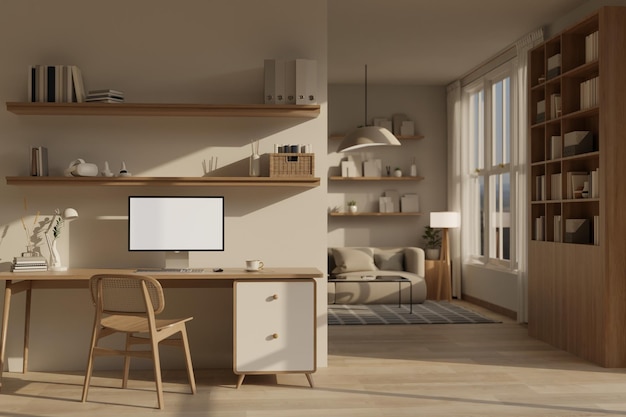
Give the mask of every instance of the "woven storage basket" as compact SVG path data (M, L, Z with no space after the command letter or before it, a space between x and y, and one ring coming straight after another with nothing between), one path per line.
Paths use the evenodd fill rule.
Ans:
M270 177L314 177L314 154L310 153L270 153Z

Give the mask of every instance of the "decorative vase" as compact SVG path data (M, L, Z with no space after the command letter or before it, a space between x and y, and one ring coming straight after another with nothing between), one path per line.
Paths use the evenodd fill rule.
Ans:
M52 241L51 248L51 270L53 270L57 269L61 267L61 260L60 255L57 248L57 241L56 239Z
M357 212L357 207L356 205L352 205L350 206L349 207L349 212L353 214Z
M256 177L260 176L260 155L256 153L254 153L250 156L249 167L249 176Z
M402 177L402 171L400 169L396 169L394 172L394 176L397 177Z
M433 260L438 260L440 257L440 248L428 248L425 250L426 254L426 259Z

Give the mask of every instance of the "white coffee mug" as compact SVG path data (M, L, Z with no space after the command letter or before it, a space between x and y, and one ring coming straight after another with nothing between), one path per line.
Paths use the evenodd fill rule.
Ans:
M247 260L246 263L246 269L249 271L255 271L262 270L264 266L263 262L259 260Z

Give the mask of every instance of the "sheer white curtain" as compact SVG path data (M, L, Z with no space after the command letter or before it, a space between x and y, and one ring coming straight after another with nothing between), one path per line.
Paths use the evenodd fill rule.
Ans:
M447 86L447 120L448 136L447 140L448 152L448 182L447 186L448 194L448 210L462 213L461 197L462 179L461 155L462 117L462 105L461 98L462 90L460 81L456 81ZM461 255L461 229L450 229L450 254L452 269L453 286L452 287L452 295L460 300L462 292L462 283L461 276L462 272Z
M518 40L515 44L517 59L517 119L517 148L512 150L517 154L512 155L515 164L514 173L517 177L517 204L515 210L515 220L516 224L514 240L518 250L518 321L527 323L527 286L528 282L527 277L528 219L527 188L529 166L528 149L528 114L527 105L528 77L528 51L542 42L544 37L542 29L538 29Z

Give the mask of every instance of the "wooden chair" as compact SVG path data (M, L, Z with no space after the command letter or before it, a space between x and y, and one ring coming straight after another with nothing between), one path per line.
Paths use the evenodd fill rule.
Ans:
M181 319L155 319L157 315L163 311L165 303L162 287L157 280L149 276L114 274L99 274L91 277L90 282L91 295L95 305L95 314L93 331L81 402L86 402L93 369L94 356L124 355L124 370L122 388L127 388L131 357L151 358L153 361L159 409L163 409L163 394L159 350L159 343L182 347L185 353L188 378L192 394L196 393L196 387L185 324L193 317ZM120 350L98 347L100 339L119 332L126 334L125 348ZM133 350L133 346L139 344L150 344L151 350ZM180 333L179 339L170 337Z

